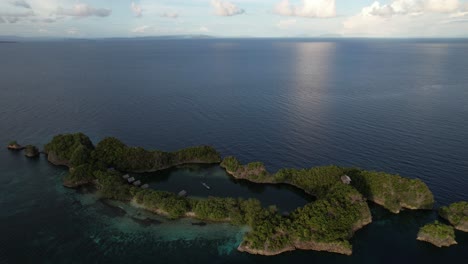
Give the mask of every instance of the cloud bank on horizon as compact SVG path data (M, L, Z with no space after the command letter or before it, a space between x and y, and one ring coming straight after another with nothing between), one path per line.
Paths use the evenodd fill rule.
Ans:
M101 0L0 0L0 35L70 37L119 37L200 34L230 37L308 37L321 36L368 37L468 37L468 0L275 0L271 1L261 0L121 0L117 1Z

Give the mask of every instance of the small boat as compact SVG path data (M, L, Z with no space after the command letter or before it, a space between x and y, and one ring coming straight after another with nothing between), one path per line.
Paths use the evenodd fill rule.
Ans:
M209 187L205 182L202 182L202 185L209 190L211 189L210 185Z

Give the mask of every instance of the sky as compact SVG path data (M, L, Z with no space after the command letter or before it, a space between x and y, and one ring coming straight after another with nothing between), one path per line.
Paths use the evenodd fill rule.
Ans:
M468 0L288 0L0 0L0 35L31 37L102 38L113 37L132 37L178 35L207 35L221 37L319 37L324 36L396 38L423 37L468 37Z

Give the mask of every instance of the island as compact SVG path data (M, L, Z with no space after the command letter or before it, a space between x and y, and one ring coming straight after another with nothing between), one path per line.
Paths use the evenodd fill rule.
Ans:
M466 232L468 232L468 202L464 201L460 201L462 202L457 202L452 204L448 206L445 206L439 209L439 215L443 218L445 219L458 230Z
M418 179L410 179L402 177L398 175L393 175L382 172L367 171L355 168L346 168L335 166L316 167L309 169L280 169L277 173L273 174L268 173L263 163L259 162L253 162L246 165L241 165L239 161L234 157L226 157L221 164L229 174L238 179L243 179L258 183L280 183L289 184L297 187L312 195L319 197L325 193L329 192L330 186L340 181L344 181L352 186L367 199L385 208L394 213L399 213L401 209L425 209L429 210L433 208L434 198L432 193L424 182Z
M25 148L23 147L19 144L18 145L17 141L10 141L7 146L8 149L11 150L21 150Z
M24 148L25 152L25 156L29 158L34 158L38 156L39 156L40 153L38 148L36 146L30 145L28 145Z
M454 228L448 225L443 224L437 221L433 222L435 223L428 224L420 228L417 236L417 240L428 242L438 247L448 247L457 244L455 237Z
M378 172L369 172L355 168L344 168L333 165L306 169L281 169L271 175L260 161L243 165L234 157L227 157L221 160L221 155L211 146L195 146L172 152L167 152L128 146L116 138L110 137L105 138L96 145L83 133L56 135L44 148L48 161L55 165L68 167L69 172L63 179L64 187L77 188L84 185L94 185L103 199L113 199L128 202L137 207L174 219L185 217L195 218L204 222L228 222L234 225L249 226L248 230L238 248L239 251L263 255L275 255L295 249L325 251L349 255L353 254L350 240L355 232L372 222L372 217L367 201L372 201L396 213L403 208L412 209L431 209L434 202L432 193L422 181ZM152 172L186 164L212 164L219 164L229 174L236 179L268 184L289 184L315 197L315 200L287 214L281 214L274 205L264 209L259 200L253 199L209 197L205 198L194 198L174 193L150 189L132 181L127 173Z

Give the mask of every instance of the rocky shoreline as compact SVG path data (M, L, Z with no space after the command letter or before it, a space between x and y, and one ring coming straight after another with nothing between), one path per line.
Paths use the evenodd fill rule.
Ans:
M305 169L282 169L271 175L260 161L242 165L233 157L227 157L221 162L220 154L213 147L203 146L188 148L173 152L149 151L142 148L129 147L115 138L104 138L96 147L87 136L81 133L55 136L53 140L44 147L48 162L55 165L68 167L70 173L64 178L63 185L69 188L75 188L85 185L96 186L103 198L130 202L134 206L173 219L184 217L197 219L210 222L230 222L234 224L250 226L250 230L238 247L238 251L259 255L271 256L294 250L307 250L324 251L346 255L352 255L352 246L349 240L356 232L372 222L372 216L366 200L372 201L395 213L403 208L416 210L433 208L433 195L422 181L409 179L389 174L335 166L328 166ZM131 185L122 177L125 172L141 173L158 171L182 165L193 164L215 164L220 164L232 178L263 184L285 184L295 187L316 198L316 200L295 210L289 215L283 215L273 208L263 208L259 201L243 201L243 199L211 197L207 199L196 199L177 196L173 193L146 189ZM464 204L441 211L441 216L447 219L458 229L468 230L468 207ZM452 245L456 243L453 236L435 238L424 226L418 235L418 240L430 242L438 246ZM27 149L27 157L36 157L40 152L33 146L22 147L14 141L7 147L12 150ZM362 189L362 183L370 183L374 194ZM382 188L383 192L374 192Z
M427 242L432 244L438 247L447 247L458 244L455 239L454 227L450 226L435 221L434 223L428 224L420 228L417 236L417 240Z

